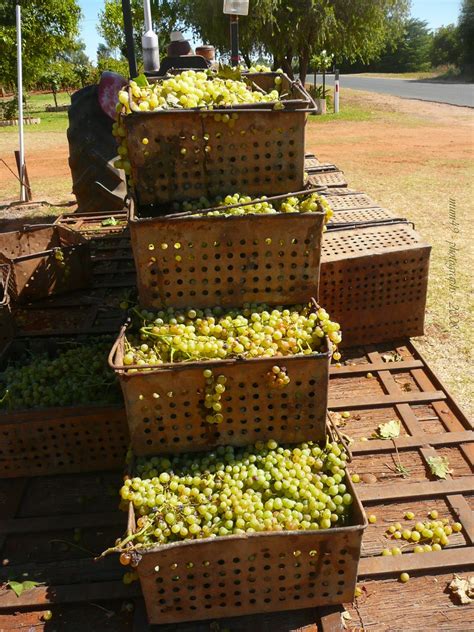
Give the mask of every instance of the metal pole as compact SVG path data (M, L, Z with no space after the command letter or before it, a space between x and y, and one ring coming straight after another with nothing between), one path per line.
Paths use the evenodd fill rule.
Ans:
M339 87L339 70L335 68L335 83L334 104L334 113L339 113L339 92L340 94Z
M231 15L230 20L231 51L231 66L239 66L239 42L238 19L238 15Z
M22 48L21 25L21 8L19 4L16 5L16 21L17 43L17 83L19 136L19 166L20 188L20 202L26 201L26 194L24 182L24 141L23 118L23 96L22 73Z
M158 37L155 32L154 34L152 22L150 0L143 0L144 12L145 31L142 37L143 63L145 72L154 73L158 71L160 66Z
M133 78L137 76L137 69L135 53L133 31L132 17L131 13L130 0L122 0L122 11L123 15L125 36L130 78Z

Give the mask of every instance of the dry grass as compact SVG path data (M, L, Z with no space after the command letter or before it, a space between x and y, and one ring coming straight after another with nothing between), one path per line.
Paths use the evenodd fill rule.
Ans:
M472 396L472 365L471 354L474 342L472 319L473 310L472 289L473 250L471 245L474 226L473 200L474 134L472 109L419 102L346 90L343 95L353 108L364 106L373 113L370 122L339 123L334 120L321 125L316 121L310 123L309 146L321 160L336 163L345 173L351 187L368 193L383 206L392 210L398 216L412 220L421 234L432 246L425 337L415 340L431 365L466 411L473 411ZM450 245L455 242L455 287L449 283L450 270L449 265Z

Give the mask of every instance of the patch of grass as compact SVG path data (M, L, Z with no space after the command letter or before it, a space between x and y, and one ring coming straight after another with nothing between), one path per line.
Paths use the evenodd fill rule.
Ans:
M329 110L326 115L310 115L310 121L319 124L324 124L335 120L348 121L367 121L373 119L376 113L362 104L347 102L340 101L340 112L337 114Z
M65 132L68 126L68 115L67 111L61 112L45 112L46 105L54 105L53 94L34 94L27 97L27 104L25 110L25 117L40 118L41 122L36 125L29 125L25 126L25 130L35 133L40 132ZM65 105L70 104L70 97L66 92L57 94L58 105ZM9 126L7 127L0 127L0 134L18 134L18 126Z

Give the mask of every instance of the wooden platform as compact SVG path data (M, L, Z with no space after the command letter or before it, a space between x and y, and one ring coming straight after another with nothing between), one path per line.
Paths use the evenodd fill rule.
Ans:
M377 522L367 528L359 571L362 594L353 604L345 604L347 629L377 631L473 630L474 605L456 605L446 590L453 573L474 573L474 524L471 513L474 506L473 434L471 425L410 341L346 351L342 368L331 368L330 399L331 417L343 434L351 437L352 469L364 479L357 486L367 512L377 516ZM138 583L126 587L121 580L123 569L113 557L94 563L93 558L123 533L127 517L117 509L117 492L121 482L121 471L0 481L0 541L2 548L1 581L30 579L42 583L18 597L9 588L0 587L0 631L133 632L256 632L327 632L341 629L341 609L292 611L288 613L175 626L148 626ZM400 557L381 557L382 548L396 546L384 536L389 523L401 521L406 510L412 510L418 519L425 519L431 509L463 524L463 532L451 535L449 546L438 552L414 554L408 544ZM402 426L401 436L394 440L369 440L379 424L398 418ZM438 480L428 471L427 458L436 454L447 457L452 471L446 480ZM401 571L408 571L412 578L406 585L396 581ZM40 615L51 609L53 618L44 624ZM396 468L401 463L408 473L404 478ZM350 413L349 419L340 416L344 410Z

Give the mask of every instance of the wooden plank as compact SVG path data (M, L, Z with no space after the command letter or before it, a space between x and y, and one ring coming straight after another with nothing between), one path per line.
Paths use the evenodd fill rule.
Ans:
M80 528L91 528L109 526L122 526L125 528L126 522L126 518L122 512L91 513L87 513L66 515L62 515L59 522L57 516L46 516L22 518L13 518L0 521L0 534L20 534L31 533L31 534L56 530L59 528L62 530Z
M425 434L414 436L401 436L396 439L396 445L398 449L420 448L428 443L432 446L446 446L474 442L474 432L470 431L463 431L461 432L454 432L432 435ZM359 454L372 454L378 452L390 452L395 450L392 441L386 440L370 440L368 441L355 441L350 447L351 451L354 455Z
M80 584L51 586L39 586L22 593L19 598L11 589L0 592L0 610L45 606L52 604L76 603L120 599L132 599L142 594L138 581L126 586L122 581L108 581L106 582L88 582Z
M376 502L390 500L399 500L407 498L428 497L444 496L449 494L466 493L471 493L474 488L474 475L470 475L455 479L447 480L407 483L399 483L391 485L383 486L379 484L371 485L358 485L357 489L359 497L362 502Z
M354 374L363 374L368 372L391 371L407 371L409 370L423 367L423 363L419 360L407 360L399 362L387 363L382 360L368 364L341 365L341 367L331 366L330 371L331 376L340 376Z
M63 585L67 583L72 585L89 581L95 582L121 580L125 570L119 563L117 556L113 555L96 562L92 557L79 559L73 558L44 563L30 562L19 564L10 564L6 567L0 567L0 581L5 581L9 578L16 578L21 577L43 583Z
M474 544L474 526L473 513L465 498L461 494L449 495L446 500L456 514L459 522L463 525L463 530L462 532L467 541L472 545Z
M333 398L328 401L328 408L333 411L338 410L345 410L359 408L367 408L385 406L392 406L397 404L406 403L416 404L425 403L429 403L433 401L438 401L446 399L446 395L441 391L435 391L431 392L425 392L403 393L399 395L382 395L372 396L362 399L357 399L347 398L341 399Z
M360 560L358 573L359 577L367 577L413 571L441 570L444 572L448 569L452 569L457 568L465 571L474 566L474 547L462 547L420 554L412 553L394 556L377 556L364 558Z

